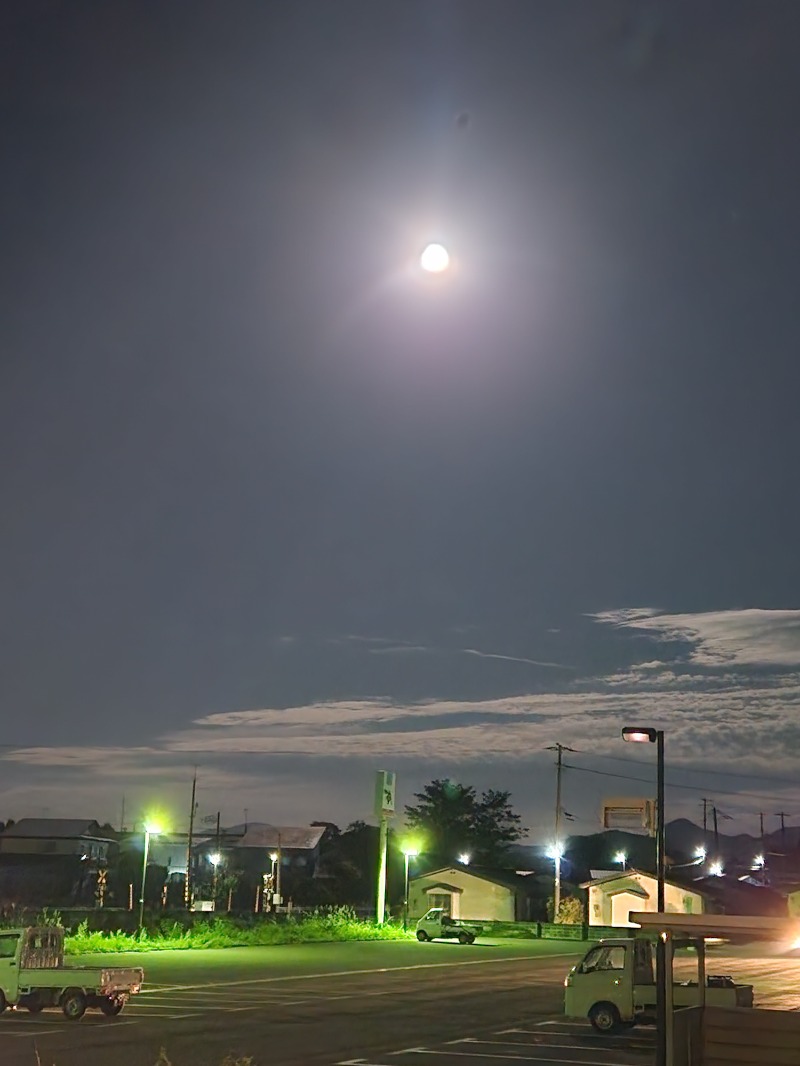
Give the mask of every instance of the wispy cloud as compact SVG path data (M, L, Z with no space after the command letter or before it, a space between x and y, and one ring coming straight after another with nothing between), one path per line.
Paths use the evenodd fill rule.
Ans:
M490 659L499 660L531 665L541 667L563 670L571 670L574 668L555 662L538 660L530 658L514 656L503 654L486 652L471 648L459 649L461 654L474 656L485 659Z
M636 758L620 742L620 727L635 719L668 730L670 772L707 767L712 752L714 769L759 775L771 796L786 788L780 778L794 779L794 754L800 746L800 611L732 611L697 614L666 614L647 608L604 612L593 618L632 638L613 643L618 660L605 672L538 675L537 692L493 698L405 700L388 696L345 700L320 700L291 706L225 710L200 716L182 728L168 730L137 747L35 746L3 752L5 795L36 797L43 783L97 781L96 788L111 791L176 788L194 762L200 762L220 790L258 792L258 767L269 766L269 777L294 760L335 761L343 778L390 759L400 767L418 766L420 774L438 773L442 767L463 767L468 778L490 764L502 775L519 773L549 745L565 740L589 757ZM441 650L443 655L461 655L546 668L568 669L557 663L470 647ZM365 651L381 654L431 655L427 645L364 637ZM611 779L576 774L585 788L604 787ZM676 800L693 802L693 796L679 793ZM653 767L647 762L639 773L646 777Z
M601 612L592 616L599 622L644 633L661 642L683 642L690 647L689 661L702 666L800 666L800 610L779 610L749 609L683 614L662 613L653 608L627 608Z

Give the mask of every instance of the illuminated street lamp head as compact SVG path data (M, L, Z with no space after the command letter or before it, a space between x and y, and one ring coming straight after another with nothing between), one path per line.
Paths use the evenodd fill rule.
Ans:
M622 851L618 851L614 857L614 861L623 865L624 866L627 860L627 856L626 852Z
M470 853L461 853L458 857L459 862L464 865L469 865L471 858Z
M272 862L277 862L278 858L278 856L277 852L272 852L269 856Z
M646 742L655 743L659 734L656 729L648 727L625 727L622 731L623 740L630 742Z
M699 847L695 850L694 855L695 859L702 861L705 861L707 853L705 847Z
M760 855L755 856L753 862L753 869L759 869L765 867L765 858L763 854L758 854Z
M559 859L563 857L564 853L563 845L559 843L554 843L548 847L546 854L548 858L555 859Z
M408 845L403 848L403 853L406 857L411 858L416 858L419 854L419 848L413 845Z
M722 876L724 871L723 870L723 864L718 860L710 864L709 871L710 876Z
M145 831L148 835L153 836L161 834L163 830L161 826L155 822L149 821L145 823Z
M214 867L218 866L221 862L221 856L219 853L215 853L208 856L210 862Z
M429 273L438 274L443 272L448 268L450 261L450 256L445 247L439 243L430 243L424 249L420 258L420 264L423 270Z

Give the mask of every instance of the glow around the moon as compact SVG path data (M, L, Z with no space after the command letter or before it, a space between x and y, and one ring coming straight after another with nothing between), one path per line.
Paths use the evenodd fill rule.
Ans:
M422 253L420 260L421 267L426 271L432 273L440 273L449 267L450 259L449 254L444 246L438 243L431 243L426 246Z

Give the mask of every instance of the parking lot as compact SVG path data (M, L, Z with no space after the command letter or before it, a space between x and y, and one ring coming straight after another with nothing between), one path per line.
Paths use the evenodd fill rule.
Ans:
M551 1020L525 1027L503 1029L483 1037L464 1037L429 1046L402 1048L378 1057L354 1057L339 1061L335 1066L420 1066L424 1063L434 1066L478 1066L482 1063L493 1064L499 1061L512 1061L544 1064L579 1064L583 1066L651 1066L654 1060L654 1034L651 1028L636 1029L619 1036L601 1036L587 1024Z

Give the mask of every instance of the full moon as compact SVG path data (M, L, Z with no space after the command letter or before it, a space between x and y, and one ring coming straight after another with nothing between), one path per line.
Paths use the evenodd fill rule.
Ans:
M421 267L426 271L432 273L440 273L447 269L450 261L449 255L445 247L438 243L431 243L426 246L422 253L420 260Z

